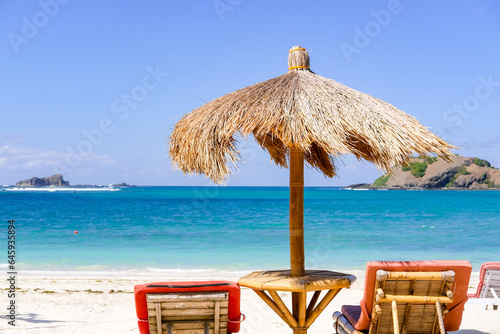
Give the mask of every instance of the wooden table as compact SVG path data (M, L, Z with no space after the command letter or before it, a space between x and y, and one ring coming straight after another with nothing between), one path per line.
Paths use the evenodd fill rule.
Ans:
M336 295L343 288L349 287L356 279L354 275L345 274L326 270L306 270L304 276L292 277L290 270L280 270L276 271L257 271L250 274L239 279L239 285L253 289L267 304L272 309L293 329L296 334L307 333L307 330ZM299 301L298 308L290 311L276 291L283 291L292 292ZM321 301L317 304L322 290L328 290L326 294ZM307 292L314 292L308 306L307 304Z

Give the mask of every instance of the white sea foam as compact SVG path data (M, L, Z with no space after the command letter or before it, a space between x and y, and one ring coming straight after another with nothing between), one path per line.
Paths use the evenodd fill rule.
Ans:
M118 191L122 188L113 188L105 187L101 188L96 187L88 188L58 187L54 187L32 188L18 187L15 187L11 188L6 188L3 190L10 191L36 191L57 192L62 191L66 192L95 191Z
M213 269L169 269L148 268L144 269L116 270L24 270L18 271L18 276L41 277L83 278L118 278L116 277L131 279L147 279L160 281L171 280L222 280L226 279L237 280L241 277L246 275L253 271L233 271Z
M218 280L227 280L236 281L256 270L248 270L244 271L238 270L233 271L216 269L171 269L147 268L143 270L139 269L123 270L70 270L66 271L48 270L36 270L18 271L18 277L46 278L48 277L56 279L58 278L69 279L98 279L102 278L136 280L145 280L161 282L162 281L195 281ZM365 276L365 271L361 270L343 270L335 268L335 271L350 274L355 276L357 280L363 281Z

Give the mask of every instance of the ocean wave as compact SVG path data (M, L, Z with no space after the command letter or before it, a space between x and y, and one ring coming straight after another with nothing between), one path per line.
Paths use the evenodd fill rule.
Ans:
M236 280L241 277L246 275L253 271L234 271L211 269L174 269L146 268L148 269L108 270L26 270L18 271L18 274L25 276L38 277L111 277L115 278L118 277L130 279L139 278L145 278L154 279L159 281L172 280L216 280L229 279Z
M13 187L15 188L6 188L3 190L10 191L36 191L57 192L68 192L95 191L117 191L122 190L119 188L109 188L105 187L101 188L96 187L90 188L75 188L59 187L37 188L36 188L35 188Z
M187 269L177 268L173 269L155 268L149 268L150 267L146 268L146 270L152 273L173 273L177 274L180 273L184 274L188 273L199 274L215 273L230 274L242 274L254 271L255 270L233 270L211 269Z

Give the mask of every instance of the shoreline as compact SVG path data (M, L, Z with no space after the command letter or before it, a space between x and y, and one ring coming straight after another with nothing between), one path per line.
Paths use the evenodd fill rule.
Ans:
M61 192L82 191L118 191L122 189L122 188L99 187L37 187L10 187L8 188L2 188L2 190L7 191L16 191L20 192L24 191L31 192L37 191L46 192L56 192L63 191Z
M7 324L8 319L3 315L0 325L0 331L6 333L75 333L139 333L137 326L133 290L135 285L154 282L169 281L237 280L250 271L186 270L171 270L167 272L158 272L143 274L126 271L121 272L33 271L19 272L16 291L17 315L15 328ZM241 308L247 319L241 326L241 333L283 334L292 332L267 306L254 292L246 288L241 288ZM364 271L352 271L346 271L355 275L357 279L350 288L342 290L310 328L310 333L321 333L332 332L333 327L332 313L345 304L357 304L361 300L364 286ZM497 334L500 327L500 318L497 311L485 311L479 305L466 305L461 330L450 333L469 334ZM477 287L479 272L472 272L469 292L474 292ZM1 304L7 305L7 294L2 294Z

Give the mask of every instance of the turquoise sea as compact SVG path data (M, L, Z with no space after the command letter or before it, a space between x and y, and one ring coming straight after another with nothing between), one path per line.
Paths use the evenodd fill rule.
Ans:
M16 232L16 270L36 271L41 270L59 271L110 270L216 269L223 270L285 269L289 267L288 216L288 187L139 187L111 191L48 192L44 191L0 191L0 216L3 221L1 232L4 254L1 266L7 267L7 226L9 220L15 220ZM356 191L337 188L306 188L304 206L306 261L306 269L363 270L367 260L409 260L462 259L469 260L477 272L481 263L500 260L500 191Z

